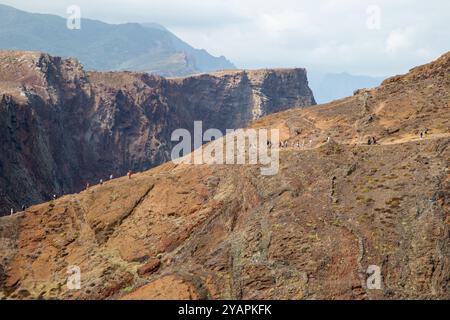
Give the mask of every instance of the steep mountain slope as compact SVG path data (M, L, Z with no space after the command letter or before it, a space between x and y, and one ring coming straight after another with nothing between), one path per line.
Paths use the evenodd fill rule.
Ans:
M431 64L414 69L406 75L389 79L376 89L358 92L352 97L305 110L292 110L262 118L254 123L253 128L279 128L289 147L280 151L280 173L272 176L261 176L258 166L198 165L178 165L168 163L129 179L119 178L83 192L30 208L27 212L0 219L1 295L11 299L57 298L72 299L111 298L116 299L213 299L220 298L243 299L449 299L450 251L450 132L450 53ZM68 267L74 265L81 269L81 290L68 290L66 283ZM382 287L376 290L367 286L367 269L374 265L381 269ZM378 138L378 144L369 146L366 142L369 136ZM426 128L428 132L422 140L418 134Z
M66 19L54 15L34 14L22 11L0 4L0 49L6 49L40 51L59 56L68 57L75 57L81 61L87 70L106 71L120 71L124 70L154 73L166 76L174 76L236 68L224 57L215 58L205 51L193 48L162 27L154 24L141 25L136 23L113 25L94 20L82 19L80 30L68 30Z
M251 121L267 114L292 108L309 106L316 103L308 86L305 69L278 70L233 71L182 78L167 79L142 73L86 73L79 62L70 59L66 60L39 53L26 52L0 51L0 214L8 213L11 207L18 209L24 204L28 205L49 200L51 195L79 192L87 182L95 183L112 175L117 176L125 174L130 169L137 171L148 169L169 160L172 147L171 134L175 129L184 128L192 132L194 120L204 121L204 129L215 128L222 130L244 127Z

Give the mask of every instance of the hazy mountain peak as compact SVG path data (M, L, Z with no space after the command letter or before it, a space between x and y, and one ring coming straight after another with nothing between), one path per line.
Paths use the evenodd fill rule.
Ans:
M168 31L165 27L157 23L149 22L147 23L141 23L141 25L147 28L157 29L163 31Z
M0 49L26 50L47 52L53 55L77 58L88 70L109 71L121 71L126 70L148 72L168 76L190 75L189 74L235 68L233 64L223 57L215 57L211 55L204 49L196 49L180 39L161 25L154 23L140 23L109 24L94 20L82 19L81 30L68 30L65 18L54 15L28 13L9 6L0 5Z

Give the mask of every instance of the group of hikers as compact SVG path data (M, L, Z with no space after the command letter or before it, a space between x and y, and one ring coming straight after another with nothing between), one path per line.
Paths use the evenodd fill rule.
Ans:
M367 143L369 145L377 145L378 141L377 141L376 137L372 136L368 138ZM303 148L305 147L305 140L301 143L298 141L291 144L292 147ZM279 143L279 148L288 148L289 144L288 139ZM430 130L426 128L422 131L420 131L420 139L423 139L425 135L429 134ZM131 179L133 175L133 170L128 170L127 175L128 179ZM51 196L52 200L56 200L58 195L54 194ZM267 144L268 148L272 146L272 142L268 140ZM86 190L90 189L90 184L88 181L86 184ZM24 211L27 209L27 205L22 205L21 209ZM103 179L99 179L99 185L103 185L104 181ZM13 215L15 212L14 208L11 208L10 214ZM113 174L109 175L109 180L113 180L114 178ZM327 137L327 143L331 143L331 137ZM313 140L309 140L309 146L312 146Z
M378 141L376 137L372 136L370 136L367 141L367 145L377 145ZM302 144L299 143L301 142L294 142L292 143L292 147L303 148L305 147L305 143L304 139ZM423 139L425 135L429 134L430 130L426 127L424 130L420 132L420 139ZM284 148L288 148L289 144L287 140L285 141L280 142L279 146L281 149ZM331 137L327 137L327 143L329 143L332 141ZM313 142L311 139L309 142L309 146L311 147ZM268 144L269 148L272 144L269 140Z
M294 148L306 148L304 147L308 144L304 142L306 141L304 139L302 143L299 141L295 142L295 141L291 143L291 147ZM279 143L281 144L279 145L280 149L287 148L289 148L289 143L287 140ZM311 148L313 141L313 140L309 140L309 145Z
M367 145L377 145L378 141L376 137L374 136L370 136L367 141ZM291 146L294 148L295 147L300 148L304 148L305 146L305 141L304 139L302 143L298 142L292 142ZM420 139L424 139L423 138L430 133L430 129L426 128L422 131L420 131ZM281 141L279 144L280 149L287 148L289 147L289 143L288 140L284 140L286 141ZM331 143L332 139L328 135L327 142L327 143ZM267 144L269 148L270 147L272 146L272 142L270 141L269 140ZM313 140L309 140L309 147L311 147L313 142Z
M289 143L288 140L284 140L286 141L282 141L279 143L279 147L280 149L287 148L289 147ZM304 143L296 142L292 142L291 146L294 147L300 148L305 147L305 141L302 142ZM268 147L272 147L273 143L270 140L266 142ZM313 141L311 139L309 142L310 147L311 146Z
M132 179L133 174L134 174L132 170L127 171L127 175L128 179ZM54 201L55 200L59 197L58 196L57 194L52 194L50 197L50 199ZM26 210L27 208L27 206L25 204L21 206L21 210L22 212ZM11 208L10 213L10 215L12 215L17 211L13 208ZM86 190L90 188L90 184L88 181L86 184ZM113 174L112 173L109 177L109 180L113 180L114 178ZM104 181L103 179L100 179L99 182L100 185L103 185Z
M421 140L425 138L424 137L430 133L430 129L426 128L424 130L419 132L419 135ZM369 137L368 140L367 144L370 145L376 145L377 143L377 139L374 137Z
M21 210L22 212L26 210L27 208L27 207L24 203L21 207ZM11 208L10 213L12 216L15 212L15 209L13 208Z
M127 173L128 180L129 179L131 179L133 175L134 174L132 170L129 170ZM86 188L84 189L88 190L90 187L91 186L89 182L86 183ZM112 173L109 177L109 180L113 180L114 179L114 175ZM100 185L103 185L104 181L103 179L100 179L99 182Z

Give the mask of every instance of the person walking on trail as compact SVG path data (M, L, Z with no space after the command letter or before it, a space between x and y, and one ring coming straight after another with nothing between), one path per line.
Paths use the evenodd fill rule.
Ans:
M372 145L372 139L370 136L368 139L368 144L369 146Z
M100 179L99 183L101 184L99 185L103 185L103 179Z
M423 139L423 132L420 132L420 139Z
M127 176L128 174L128 178L131 179L133 174L134 173L130 170L129 169Z
M26 210L26 206L24 203L21 208L23 212L24 211Z
M57 199L57 195L55 194L54 193L52 197L54 201L55 200Z
M86 184L86 189L87 191L90 187L90 185L88 181Z
M372 137L372 141L375 146L377 143L377 141L375 137Z
M109 177L109 180L113 180L113 175L112 173Z
M10 213L12 216L14 213L14 209L12 207Z

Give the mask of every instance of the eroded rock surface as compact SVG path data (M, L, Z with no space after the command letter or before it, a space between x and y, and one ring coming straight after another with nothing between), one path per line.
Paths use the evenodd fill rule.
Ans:
M326 105L303 110L292 110L267 117L255 122L254 127L279 128L289 147L281 149L279 174L271 176L261 176L258 166L200 165L177 165L168 163L133 177L116 179L83 192L30 208L27 212L0 219L0 296L9 299L61 298L66 299L420 299L449 299L450 251L449 239L450 211L450 135L448 129L450 118L450 54L430 64L414 69L407 75L390 79L374 90L357 92L355 96ZM81 270L81 290L70 291L66 285L68 266L77 265ZM367 269L374 265L381 269L382 285L380 291L367 287ZM377 138L378 144L367 146L367 136ZM420 140L419 132L426 128L429 132Z
M112 174L116 177L123 175L129 170L139 171L146 170L169 160L172 147L171 134L176 129L184 128L192 132L195 120L204 121L204 130L215 128L222 130L244 127L251 121L271 113L297 107L305 107L315 104L304 69L280 70L233 71L212 74L205 74L192 77L167 79L142 73L86 73L77 61L50 56L46 54L27 52L0 51L0 215L9 213L12 206L17 211L23 204L28 205L49 200L53 194L61 195L80 191L87 182L94 184Z

